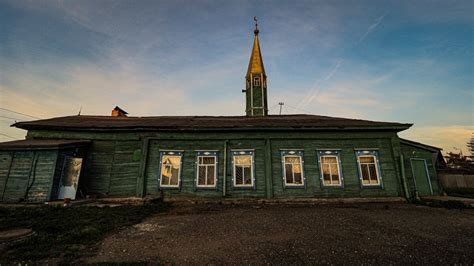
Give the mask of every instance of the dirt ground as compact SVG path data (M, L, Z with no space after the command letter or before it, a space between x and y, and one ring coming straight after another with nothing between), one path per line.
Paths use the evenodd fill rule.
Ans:
M312 206L308 205L258 205L228 206L212 204L175 207L170 212L153 216L141 223L123 230L105 239L100 245L98 254L94 257L87 258L85 262L138 262L182 264L339 264L346 263L385 264L392 263L399 264L410 263L437 264L474 263L474 209L459 210L402 204L373 204Z

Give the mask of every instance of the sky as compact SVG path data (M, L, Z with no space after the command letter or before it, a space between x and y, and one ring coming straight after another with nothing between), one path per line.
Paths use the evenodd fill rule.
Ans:
M85 1L0 0L0 141L23 139L26 131L10 127L12 122L71 115L108 115L117 104L132 116L185 115L244 115L245 101L242 91L253 41L254 15L259 19L259 37L268 83L268 101L271 114L279 114L278 102L284 102L283 114L304 113L381 121L415 123L411 128L398 134L402 137L443 148L445 152L462 150L467 154L466 143L474 131L474 1L364 1L221 1L215 0L171 1Z

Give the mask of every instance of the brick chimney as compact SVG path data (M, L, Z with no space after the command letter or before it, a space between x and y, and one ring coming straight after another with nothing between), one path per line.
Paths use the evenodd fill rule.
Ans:
M112 110L111 115L111 116L116 117L126 117L128 113L124 110L117 106Z

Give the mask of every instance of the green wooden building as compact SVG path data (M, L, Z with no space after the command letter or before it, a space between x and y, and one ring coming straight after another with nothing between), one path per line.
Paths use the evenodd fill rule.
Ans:
M349 197L405 197L409 199L418 196L435 195L441 193L436 172L436 163L441 149L399 138L397 133L409 128L412 124L361 120L311 115L268 115L267 94L267 81L256 28L251 56L245 80L246 116L175 116L129 117L120 109L115 109L112 116L71 116L16 123L12 126L29 131L25 140L0 143L0 199L4 201L30 200L35 201L55 200L63 162L66 156L84 158L79 184L80 196L94 195L114 197L138 197L153 196L176 197L240 198Z

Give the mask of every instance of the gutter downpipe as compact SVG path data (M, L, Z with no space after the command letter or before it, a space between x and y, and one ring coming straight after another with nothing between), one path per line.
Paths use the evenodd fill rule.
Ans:
M401 173L402 180L405 197L408 202L410 202L410 198L408 190L408 186L407 186L405 173L404 156L402 155L400 155Z
M222 192L222 196L225 197L226 195L226 185L227 167L227 158L228 144L229 140L225 140L224 145L224 155L223 172L223 179Z

